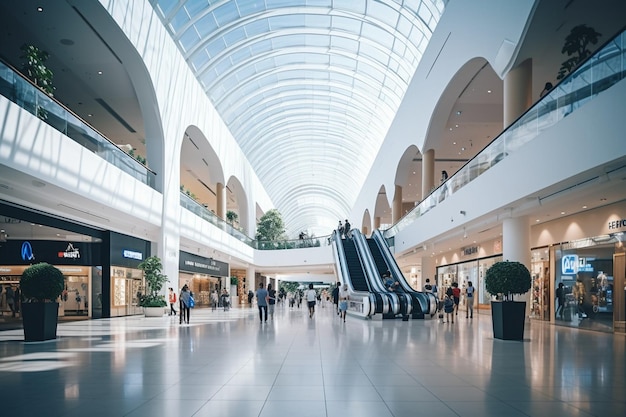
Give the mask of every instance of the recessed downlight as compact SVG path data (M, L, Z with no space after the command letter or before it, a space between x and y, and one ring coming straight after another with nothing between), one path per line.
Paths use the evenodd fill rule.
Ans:
M43 12L43 7L40 6L36 8L37 12Z

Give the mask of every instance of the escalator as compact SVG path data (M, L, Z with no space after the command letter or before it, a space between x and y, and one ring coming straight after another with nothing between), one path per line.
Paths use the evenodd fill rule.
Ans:
M350 239L339 239L342 245L350 280L355 291L366 291L370 293L370 295L374 309L373 313L383 314L388 312L389 308L389 303L387 299L377 291L369 284L363 264L363 260L358 251L354 240Z
M375 230L370 239L367 239L367 245L377 270L379 276L381 277L386 271L390 271L394 281L398 281L400 285L395 291L399 293L407 294L410 298L412 305L412 310L411 314L413 319L422 319L426 317L435 314L437 305L436 297L431 293L427 293L416 291L409 285L399 268L389 248L380 231Z
M352 287L357 291L365 291L369 292L370 290L363 268L354 243L351 239L342 239L341 241L344 251L346 262L348 268L349 278L352 283Z

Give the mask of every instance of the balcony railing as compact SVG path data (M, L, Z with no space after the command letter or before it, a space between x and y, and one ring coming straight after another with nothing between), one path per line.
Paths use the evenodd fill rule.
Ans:
M574 71L565 78L548 93L504 131L479 153L431 193L393 226L384 232L385 238L390 239L447 198L472 181L537 137L543 132L591 100L601 92L611 87L626 77L626 30L608 42Z
M44 122L94 153L111 164L117 167L137 180L155 189L156 182L155 173L123 151L111 141L88 124L61 103L44 92L16 70L0 60L0 94L42 120Z
M314 247L327 246L331 244L330 236L314 237L305 236L301 239L269 241L264 241L252 239L243 232L235 228L224 220L220 218L213 212L181 191L180 198L180 203L182 207L190 211L227 233L251 247L260 250L274 250L293 249Z
M182 207L192 212L198 216L239 240L243 242L249 246L254 247L254 240L249 237L244 233L240 231L219 217L214 213L181 191L180 196L180 203Z

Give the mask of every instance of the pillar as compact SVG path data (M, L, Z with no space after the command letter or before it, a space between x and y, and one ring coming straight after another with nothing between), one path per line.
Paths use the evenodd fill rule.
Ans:
M402 211L402 187L398 185L395 185L395 189L393 202L392 213L392 224L396 224L399 221L403 214Z
M256 268L250 267L246 269L246 276L247 288L252 291L256 293L257 285L255 279L255 269Z
M424 254L421 259L421 287L417 288L418 291L422 291L423 287L427 278L430 279L431 286L437 284L438 289L440 286L436 279L436 273L434 260L435 259L425 253Z
M503 260L522 262L530 271L530 263L531 259L530 250L530 228L527 217L512 218L504 219L502 226L502 238ZM515 296L515 299L523 300L527 302L527 307L530 308L530 298L531 290L523 296Z
M365 225L363 225L361 229L361 233L365 236L369 235L368 234L368 227Z
M530 107L532 103L532 60L528 59L507 73L504 79L504 90L503 94L504 110L504 115L503 128L507 128L512 123Z
M431 190L435 184L434 176L435 158L435 153L434 149L430 149L422 154L422 190L421 201L429 195Z
M224 184L218 182L216 185L216 200L217 198L216 215L221 219L225 220L226 212L226 200L227 202L226 193L226 189Z

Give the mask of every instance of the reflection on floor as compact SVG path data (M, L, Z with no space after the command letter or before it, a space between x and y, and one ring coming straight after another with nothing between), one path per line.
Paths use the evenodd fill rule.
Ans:
M136 317L60 323L58 340L24 345L21 331L0 331L0 386L3 416L164 416L173 417L196 416L346 417L419 416L626 416L626 337L534 322L527 328L525 342L506 342L492 339L490 316L480 314L471 321L460 314L455 324L440 324L436 320L388 321L366 321L350 317L343 324L327 305L310 320L304 309L278 307L273 321L261 324L254 309L232 309L228 312L197 309L192 311L191 325L179 325L177 317L150 318Z

